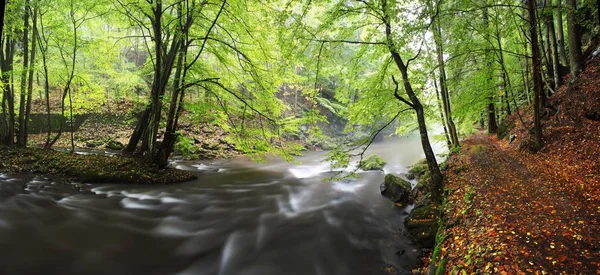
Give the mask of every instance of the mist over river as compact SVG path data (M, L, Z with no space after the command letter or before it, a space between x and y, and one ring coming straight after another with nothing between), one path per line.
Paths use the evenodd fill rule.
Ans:
M30 174L10 175L0 173L0 274L217 274L221 275L308 274L391 274L384 269L393 266L398 274L405 274L416 264L421 250L404 235L402 222L409 208L396 207L378 192L384 176L382 172L360 172L358 178L339 181L321 181L332 174L328 163L323 163L324 152L307 152L294 163L274 160L267 163L255 163L244 157L228 160L206 161L174 161L172 166L196 173L200 179L182 184L143 186L115 184L95 185L84 184L81 192L67 183L54 182L43 176ZM424 157L417 134L399 139L392 139L372 145L367 154L376 153L386 160L385 172L400 174L407 172L407 167ZM443 144L434 144L435 152L441 152Z

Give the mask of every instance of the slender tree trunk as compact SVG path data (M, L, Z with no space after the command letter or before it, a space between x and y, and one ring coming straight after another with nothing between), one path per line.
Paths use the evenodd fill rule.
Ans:
M488 105L487 109L488 119L488 134L497 134L498 126L496 118L496 113L494 92L493 83L493 63L490 51L486 49L485 54L485 67L484 69L486 73L486 88L488 89L487 93L489 94L488 99ZM486 41L490 41L489 36L489 19L488 8L484 6L483 11L483 18L485 29Z
M445 122L447 126L451 141L453 146L460 146L458 137L455 125L452 118L451 112L451 108L447 83L445 67L445 63L443 55L443 42L441 32L441 27L438 21L434 26L434 38L436 46L437 58L438 62L438 66L440 74L439 76L440 90L445 116Z
M528 104L531 104L530 92L529 77L529 63L527 59L525 59L524 62L525 68L522 72L524 86L524 90Z
M552 59L554 76L553 75L554 81L554 89L556 90L562 83L562 79L560 75L560 67L559 50L557 40L556 32L554 22L554 17L552 11L550 10L547 16L547 21L546 23L548 27L550 35L550 40L549 45L551 48ZM547 7L552 7L552 0L546 0Z
M570 60L571 72L573 78L577 77L579 73L583 70L585 61L582 52L581 29L580 25L578 21L576 13L577 9L577 0L567 0L567 22L568 34L569 56Z
M26 137L25 120L26 98L26 88L28 72L29 60L29 49L28 45L29 41L28 35L29 25L29 0L25 0L25 10L23 18L24 25L22 45L23 49L23 69L21 73L19 113L18 119L19 123L19 129L17 139L17 145L21 147L26 147Z
M568 67L569 63L567 56L565 45L564 30L563 21L562 0L557 0L556 6L557 22L557 40L558 48L560 63Z
M437 82L434 76L434 82L433 80L435 90L436 92L436 100L441 119L444 132L444 135L447 143L447 147L451 149L452 144L448 131L446 124L446 120L442 105L441 99L440 98L440 94Z
M28 85L27 92L26 106L24 124L24 138L23 142L25 146L27 146L28 140L29 123L31 111L33 89L34 69L35 66L37 35L35 26L37 21L37 11L38 13L37 6L33 8L33 14L32 18L33 26L33 34L31 38L31 55L29 67Z
M384 13L383 22L385 26L385 33L390 53L397 67L401 72L404 89L410 100L410 106L414 109L417 116L417 119L422 147L425 155L431 178L432 201L437 203L441 202L443 194L443 177L440 170L434 153L429 140L423 106L413 90L408 74L408 68L394 46L392 34L392 30L390 18L388 17L387 13ZM382 10L387 12L387 0L382 0ZM401 101L408 103L405 99Z
M555 66L553 62L552 36L553 32L553 28L552 15L550 10L546 8L550 1L546 0L544 4L543 14L544 30L544 59L546 63L546 73L549 87L548 88L548 96L552 93L550 89L552 89L557 86L556 83L556 79L555 75L558 73L555 70Z
M15 115L14 92L11 75L13 72L14 56L16 45L16 40L12 39L8 36L4 36L4 51L0 51L0 61L2 69L3 97L3 106L7 112L4 116L6 128L6 132L3 135L4 140L1 142L10 147L14 144L15 130Z
M509 94L509 88L512 94L512 86L510 83L510 78L506 67L502 42L500 31L498 24L495 24L495 36L497 45L499 51L497 55L499 60L498 59L502 72L502 85L504 92L506 111L506 115L511 115L510 99Z
M155 160L159 168L166 168L168 162L168 158L176 141L177 137L176 128L177 128L176 121L177 121L176 117L179 111L180 97L182 94L184 88L182 84L182 72L184 65L183 61L186 53L186 49L184 41L180 41L181 48L177 60L176 69L173 81L173 89L171 101L167 117L167 121L166 128L163 140L155 158Z
M535 7L535 0L527 0L527 5L531 46L533 70L534 98L534 119L535 141L535 150L540 150L543 144L542 142L541 121L540 114L542 87L541 64L541 59L537 37Z

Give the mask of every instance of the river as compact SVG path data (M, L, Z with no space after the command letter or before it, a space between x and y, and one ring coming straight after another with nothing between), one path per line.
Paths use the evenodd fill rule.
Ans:
M217 275L314 274L406 274L417 262L421 250L404 235L402 222L410 208L398 208L378 193L384 174L380 172L361 172L357 179L323 182L322 178L331 175L329 165L322 162L323 152L308 152L294 163L276 160L266 163L256 163L242 157L231 160L205 161L175 161L173 166L195 172L200 178L191 182L170 185L140 186L114 184L102 185L82 185L79 191L69 183L56 182L42 176L29 174L14 175L0 174L0 274L213 274ZM374 144L366 154L377 153L388 162L385 168L387 173L405 173L408 166L423 158L418 136L412 135L407 137ZM442 150L439 144L435 151Z

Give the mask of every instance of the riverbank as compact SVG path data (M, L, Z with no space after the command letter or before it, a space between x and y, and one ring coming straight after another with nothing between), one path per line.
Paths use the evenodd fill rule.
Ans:
M12 173L21 173L25 172L56 176L70 180L88 183L103 183L107 182L114 183L153 184L161 184L181 182L196 179L195 175L186 171L170 168L160 170L154 169L138 158L118 155L114 156L96 155L90 154L86 155L36 148L5 148L0 148L0 171Z
M543 274L596 274L600 267L600 237L597 233L600 229L600 164L597 159L600 153L600 61L596 59L588 64L587 68L573 84L563 87L550 99L543 122L543 149L534 153L530 151L532 140L530 128L532 124L531 110L520 110L521 119L515 114L506 121L504 136L508 139L501 139L481 133L464 140L459 153L450 156L445 177L446 198L442 218L444 225L439 233L438 243L433 251L434 265L443 266L437 269L451 274L472 273L476 272L502 274L536 273ZM427 262L423 265L428 268L431 263ZM423 268L418 272L426 272L427 268Z

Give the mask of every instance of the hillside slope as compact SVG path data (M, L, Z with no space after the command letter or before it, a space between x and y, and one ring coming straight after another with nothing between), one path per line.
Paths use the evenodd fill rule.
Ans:
M437 263L445 264L445 273L463 272L469 273L522 274L528 273L551 274L596 274L600 268L600 203L600 73L600 57L587 63L587 68L572 85L562 87L551 99L543 124L544 148L534 154L525 149L531 140L532 116L530 110L521 110L522 121L516 114L510 119L514 124L507 137L513 136L512 142L480 133L464 141L460 152L450 157L446 174L447 200L444 212L445 227L438 235L444 240L434 251Z

